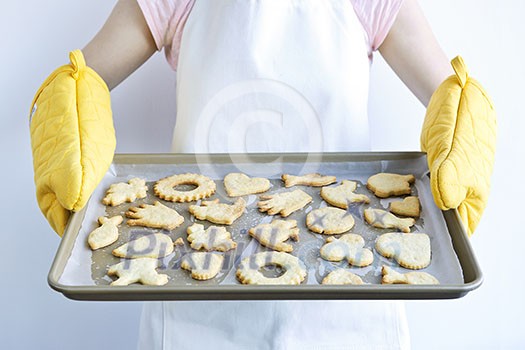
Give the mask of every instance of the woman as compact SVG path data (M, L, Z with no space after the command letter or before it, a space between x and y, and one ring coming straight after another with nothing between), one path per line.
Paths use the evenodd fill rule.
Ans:
M88 65L100 75L112 90L159 49L165 49L169 64L177 73L177 118L173 140L173 152L207 153L222 152L300 152L353 151L369 149L367 106L369 70L373 52L379 50L387 62L425 106L440 83L453 73L448 60L434 37L415 0L222 0L120 0L102 29L82 51ZM403 305L396 302L335 301L331 302L230 302L211 301L207 302L166 302L144 304L139 347L146 349L178 349L211 347L222 349L306 349L310 348L337 349L393 349L410 347Z

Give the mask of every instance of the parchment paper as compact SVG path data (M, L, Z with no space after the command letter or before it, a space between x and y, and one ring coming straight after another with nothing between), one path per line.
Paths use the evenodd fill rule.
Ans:
M232 202L236 200L225 195L222 179L228 173L241 171L252 176L264 176L271 179L272 187L266 194L292 190L284 188L279 175L283 173L302 174L314 171L337 176L338 184L345 179L359 181L357 192L367 194L372 200L370 204L353 205L348 209L354 217L356 224L349 232L361 234L366 242L365 246L374 252L374 261L372 265L362 268L353 267L345 261L334 263L323 260L318 253L327 236L310 232L305 225L305 216L310 211L327 205L319 196L320 187L298 186L315 199L308 206L286 218L297 220L300 233L298 242L290 241L294 248L292 254L300 258L307 267L308 275L305 284L319 284L325 275L336 268L343 267L362 277L366 283L381 284L381 265L387 265L402 273L413 271L401 267L392 259L386 259L376 252L374 246L378 235L394 230L374 228L364 222L363 211L368 207L387 209L389 202L400 198L378 199L365 186L368 177L379 172L389 172L415 175L416 183L412 187L412 194L419 196L422 208L422 214L411 232L425 232L431 239L432 259L430 266L422 270L434 275L442 284L463 284L462 270L456 255L441 211L435 206L430 189L426 159L422 158L389 161L314 163L304 164L275 162L269 165L236 162L235 164L114 164L110 169L90 199L84 219L69 259L58 282L72 286L99 285L109 284L114 278L105 275L109 266L117 263L121 260L111 255L113 249L145 232L163 232L173 239L183 237L186 245L176 247L175 252L160 260L158 272L170 275L168 285L191 285L200 286L220 284L240 284L235 277L236 267L241 259L256 252L269 250L248 235L248 229L260 223L272 221L272 217L258 211L256 204L259 198L255 195L244 196L248 204L245 214L227 228L238 245L236 249L225 253L225 259L222 270L216 278L206 281L195 281L189 276L189 272L180 268L180 260L183 255L192 251L187 241L186 228L197 221L207 227L212 223L193 219L186 208L192 203L175 203L163 201L154 196L152 189L154 182L158 179L178 173L195 172L209 176L216 180L217 193L210 198L219 198L221 202ZM137 206L142 203L152 204L156 200L175 209L185 217L185 222L173 231L168 231L146 228L128 227L125 219L119 229L120 239L108 247L92 252L87 244L87 235L98 226L97 219L101 216L124 215L130 206ZM101 202L108 187L113 183L125 182L134 177L146 178L149 189L147 198L107 208ZM268 269L267 275L278 275L281 271Z

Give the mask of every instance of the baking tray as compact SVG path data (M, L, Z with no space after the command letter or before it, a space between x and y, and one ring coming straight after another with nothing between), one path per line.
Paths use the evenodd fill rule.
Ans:
M459 298L482 285L482 274L465 231L455 210L441 211L434 204L430 194L426 154L418 152L353 152L349 153L259 154L116 154L112 166L84 209L71 216L48 276L49 286L69 298L77 300L118 301L143 300L346 300L369 299L446 299ZM433 273L442 283L438 285L381 285L379 270L384 263L401 272L411 271L399 267L393 260L381 257L374 249L374 237L389 230L371 228L361 221L363 206L355 208L356 226L350 232L363 233L368 247L374 251L374 262L366 274L360 273L365 268L352 268L346 262L336 263L325 262L319 257L318 249L326 237L308 231L304 225L304 212L296 212L286 219L296 219L301 230L300 242L294 243L294 252L307 266L309 275L301 285L292 286L270 285L242 285L233 278L236 264L251 250L260 251L268 250L245 234L246 229L264 220L264 214L258 212L252 197L247 211L255 213L236 226L237 222L228 228L234 237L245 241L225 259L229 265L224 267L216 281L194 281L178 266L181 256L190 251L188 243L178 251L163 260L159 272L170 275L170 282L164 286L145 286L136 284L123 287L109 286L110 278L105 275L107 267L120 261L109 252L122 241L108 247L105 252L92 253L86 245L87 234L96 227L96 216L126 212L128 207L141 202L122 204L123 209L105 208L100 201L109 184L135 177L147 178L150 190L154 181L168 175L188 171L198 172L211 177L217 182L217 192L213 197L232 202L232 198L225 197L221 179L230 171L241 171L253 176L265 176L271 179L273 185L268 194L286 190L279 179L282 173L302 174L317 171L338 176L338 181L345 179L359 180L358 192L367 193L373 200L371 206L386 206L387 202L374 198L364 185L368 176L378 172L413 173L417 178L413 191L420 196L423 214L416 224L416 233L432 227L431 241L433 254L429 272ZM364 285L318 285L324 274L336 267L346 267L369 283ZM185 231L193 219L175 203L163 202L176 208L186 219L184 224L170 233L172 238L186 237ZM300 187L315 198L308 210L324 205L318 194L319 188ZM120 227L128 236L132 230L124 223ZM159 200L150 193L144 202Z

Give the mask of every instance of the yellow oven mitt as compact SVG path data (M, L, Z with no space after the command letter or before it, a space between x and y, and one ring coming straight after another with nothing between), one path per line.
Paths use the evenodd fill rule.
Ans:
M477 81L469 77L467 69L462 59L459 55L451 61L456 74L446 79L433 94L428 107L421 134L421 148L427 154L431 177L431 188L436 204L440 209L445 210L457 208L469 236L473 233L479 222L489 196L490 181L494 160L497 128L495 111L489 96Z
M34 97L31 108L30 130L37 200L40 208L53 228L59 235L63 234L71 211L77 211L83 208L92 193L105 174L112 161L116 144L115 133L113 125L109 91L103 79L93 70L86 66L84 58L80 50L76 50L70 53L71 64L65 65L54 71L44 82Z

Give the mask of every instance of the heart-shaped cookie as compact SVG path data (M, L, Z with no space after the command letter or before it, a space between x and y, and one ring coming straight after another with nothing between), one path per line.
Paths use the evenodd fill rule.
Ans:
M393 213L398 215L414 217L420 217L420 204L419 200L417 196L410 196L403 199L403 200L391 202L389 210Z
M430 264L431 258L431 246L429 236L423 233L408 233L392 232L381 235L376 242L376 250L383 256L387 258L393 258L403 267L411 269L421 269L426 267Z
M244 195L260 193L267 191L270 187L270 181L265 178L251 178L244 174L240 173L231 173L226 175L224 179L224 185L228 196L233 197L244 196Z

